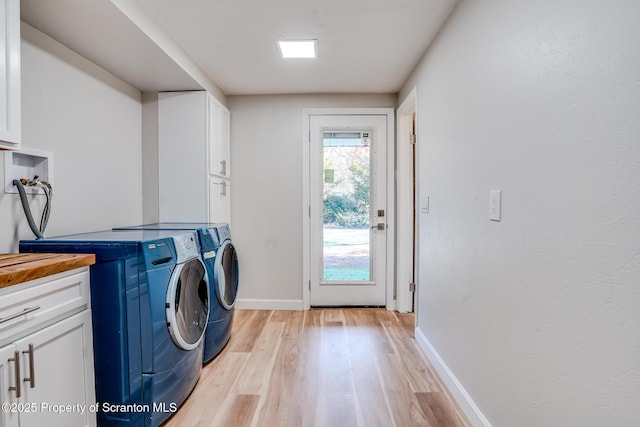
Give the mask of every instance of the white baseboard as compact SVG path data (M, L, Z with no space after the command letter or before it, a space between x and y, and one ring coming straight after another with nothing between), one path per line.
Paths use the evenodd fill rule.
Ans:
M237 299L235 303L235 308L241 309L264 310L282 310L299 311L304 310L303 300L277 300L255 299Z
M450 393L473 426L491 427L491 425L478 408L464 388L428 340L420 328L415 328L415 337L418 345L425 354L445 384Z

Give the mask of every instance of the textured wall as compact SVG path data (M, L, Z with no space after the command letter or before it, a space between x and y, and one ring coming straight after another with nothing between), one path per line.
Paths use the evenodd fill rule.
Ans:
M401 100L414 86L418 86L419 194L430 197L430 213L420 216L419 328L493 426L637 426L640 415L640 183L640 1L554 1L518 2L495 0L481 2L462 1L401 92ZM489 190L503 190L503 222L488 221Z

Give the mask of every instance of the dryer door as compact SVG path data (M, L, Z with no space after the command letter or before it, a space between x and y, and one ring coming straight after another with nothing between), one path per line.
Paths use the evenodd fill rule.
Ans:
M166 304L166 313L169 332L175 344L186 351L196 348L203 338L209 314L209 285L205 267L199 259L193 259L176 266L172 274L167 293Z
M225 309L229 310L234 307L238 286L239 277L238 260L236 251L231 241L227 240L223 244L218 250L215 263L214 271L216 287L215 287L218 300Z

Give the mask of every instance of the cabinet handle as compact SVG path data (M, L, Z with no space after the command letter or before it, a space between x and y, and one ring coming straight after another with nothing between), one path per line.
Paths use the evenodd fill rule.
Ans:
M29 349L25 351L23 351L23 354L29 354L29 361L30 377L26 377L23 381L25 382L29 382L30 384L30 388L34 388L35 386L35 379L34 356L34 348L33 344L29 344Z
M30 313L39 309L40 309L40 306L33 306L35 307L27 308L23 309L23 311L16 313L13 314L3 318L0 318L0 323L3 323L21 316Z
M9 387L9 391L16 391L16 398L20 398L21 396L20 370L20 354L18 351L14 351L14 358L7 359L10 362L14 361L15 371L14 369L15 379L15 387Z
M220 184L221 186L220 195L225 196L226 196L227 192L227 185L225 181L224 181Z
M226 176L226 160L221 160L220 163L220 171L221 175Z

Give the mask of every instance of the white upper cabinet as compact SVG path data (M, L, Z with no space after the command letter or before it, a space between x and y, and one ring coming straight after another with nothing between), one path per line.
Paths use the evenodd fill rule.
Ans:
M158 94L158 157L159 221L164 222L208 222L209 192L208 188L207 151L208 130L207 101L206 92L200 91L190 92L166 92Z
M230 178L230 115L229 111L211 96L208 97L209 111L209 174L225 178Z
M0 58L4 59L0 64L0 148L9 149L19 149L21 140L21 111L20 48L20 5L19 0L0 0Z
M229 197L223 193L229 188L230 165L229 160L229 111L205 91L192 91L190 92L166 92L158 94L158 154L159 220L163 222L207 222L220 218L219 211L227 212L228 208L220 206L220 198L228 204ZM211 181L209 177L218 177L228 182L221 184L217 180Z

